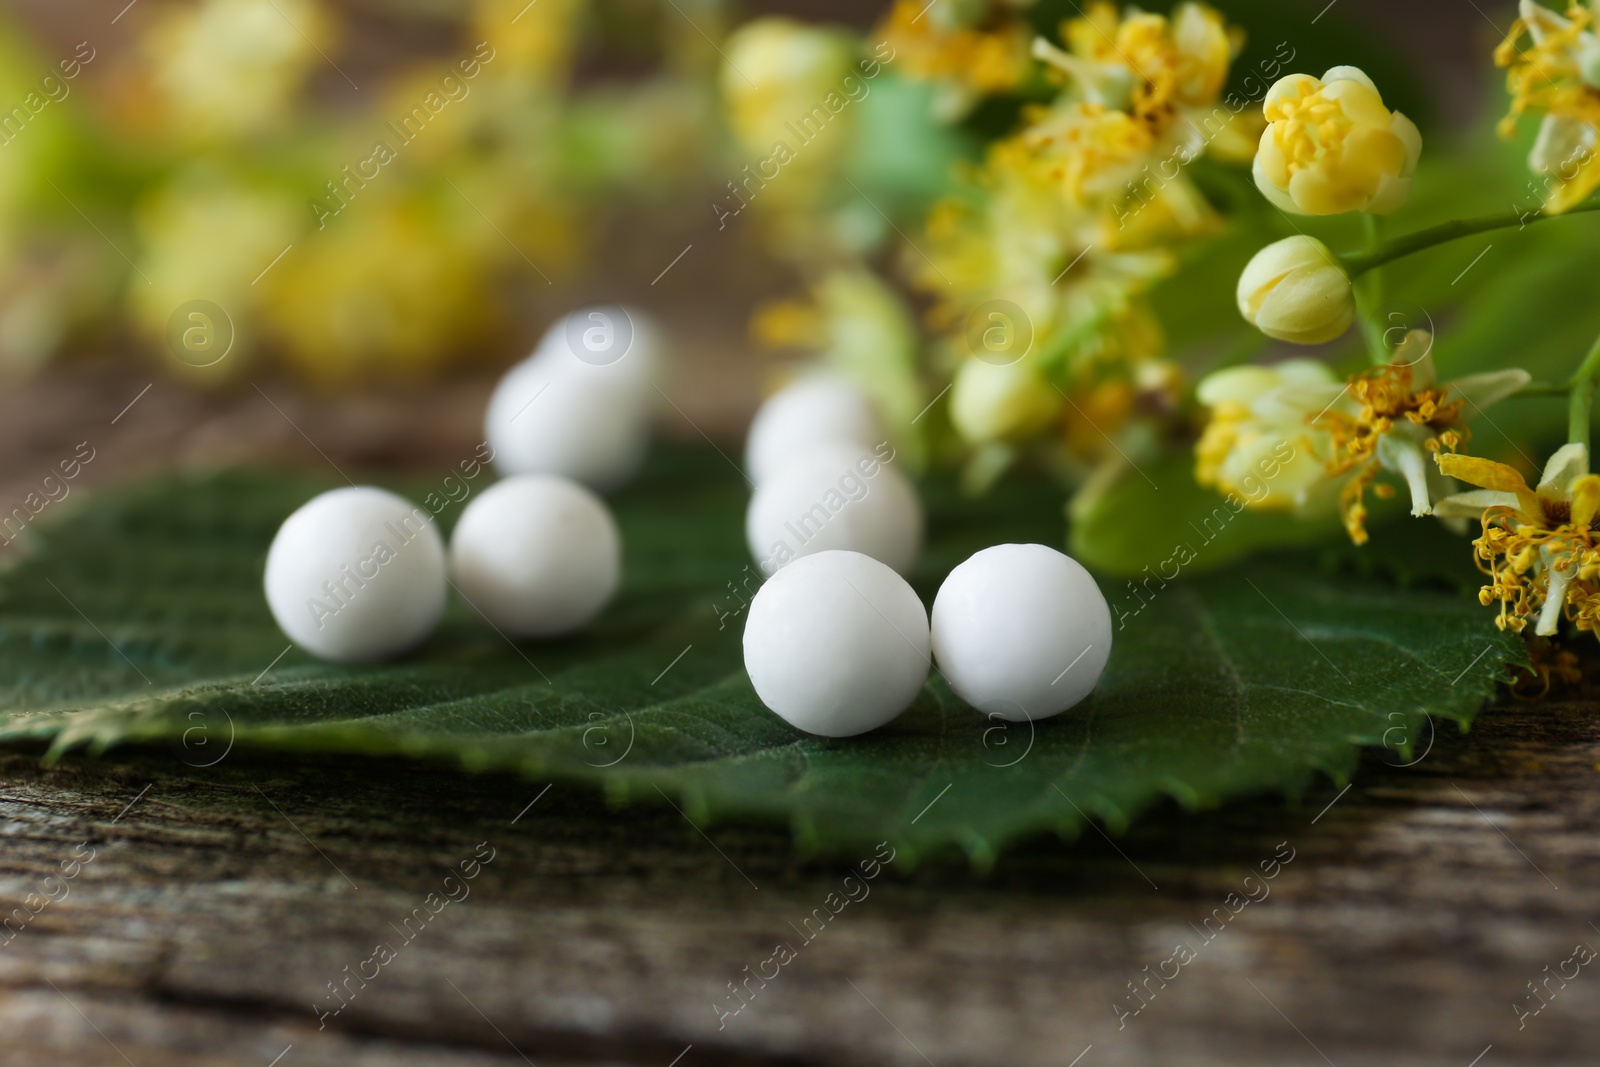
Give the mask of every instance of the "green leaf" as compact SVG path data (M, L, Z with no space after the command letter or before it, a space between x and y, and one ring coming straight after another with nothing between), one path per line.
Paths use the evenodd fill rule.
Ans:
M1216 488L1202 487L1195 481L1193 451L1180 448L1143 461L1139 466L1122 471L1114 481L1098 491L1081 494L1072 502L1069 551L1089 568L1126 578L1152 573L1199 575L1227 566L1253 552L1283 547L1333 543L1345 537L1337 515L1330 511L1313 520L1253 509L1236 510Z
M0 740L49 739L52 758L75 746L161 741L197 769L246 747L428 757L599 786L615 801L670 799L698 824L731 817L789 822L806 850L857 850L890 840L906 862L955 847L985 866L1010 842L1046 831L1073 837L1091 815L1117 828L1165 797L1196 808L1248 793L1300 791L1320 772L1342 779L1355 769L1360 744L1404 747L1428 714L1467 724L1522 646L1490 626L1490 613L1462 598L1322 575L1302 560L1245 566L1192 581L1106 587L1120 628L1097 695L1070 714L1034 725L988 721L961 703L937 676L902 718L867 737L831 741L799 734L760 706L742 669L739 585L755 586L740 537L746 486L718 455L663 450L640 483L613 502L627 544L625 589L592 632L574 640L512 646L453 603L438 634L414 655L390 665L344 666L317 662L287 645L263 605L259 570L280 519L326 484L279 473L241 471L160 481L100 499L49 505L66 513L36 531L34 550L0 578ZM944 571L976 548L1002 540L1059 540L1059 493L1045 483L1014 478L977 504L943 482L927 487L933 541L914 584L929 599ZM401 486L419 500L430 485Z

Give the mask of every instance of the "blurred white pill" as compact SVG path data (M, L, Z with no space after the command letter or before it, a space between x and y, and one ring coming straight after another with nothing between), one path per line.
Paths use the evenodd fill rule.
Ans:
M864 733L892 720L913 702L924 685L930 666L930 643L927 613L915 592L897 573L878 561L856 552L824 551L797 561L764 583L751 601L743 639L745 667L757 694L767 707L798 729L823 736L840 737Z
M663 335L660 327L651 316L638 309L603 303L586 306L568 314L551 325L534 351L532 358L549 360L567 369L610 382L629 390L648 405L652 400L663 358Z
M296 510L280 527L268 552L264 580L266 597L273 616L288 637L306 651L325 659L355 662L379 660L400 653L424 640L436 627L446 601L445 550L431 513L399 496L374 487L347 487L323 493Z
M783 466L756 487L746 513L747 546L768 576L794 559L829 549L865 553L904 575L910 571L921 549L924 521L922 504L912 484L896 469L894 449L884 442L875 450L864 446L835 443L817 446Z
M867 395L847 380L834 374L816 373L791 383L764 402L751 424L746 441L745 468L752 482L758 485L791 460L824 443L855 444L871 449L886 439L881 423Z
M506 372L491 397L486 416L486 433L497 469L506 474L553 474L571 478L602 492L620 487L636 473L648 449L656 377L662 357L661 332L640 313L612 305L596 305L570 314L551 326L532 355Z
M956 693L979 711L1013 721L1035 720L1058 715L1092 693L1105 667L1112 645L1111 617L1107 602L1091 576L1078 562L1058 551L1039 544L1003 544L979 551L953 569L939 589L932 611L932 644L939 669Z
M494 626L510 636L550 637L575 631L593 619L615 593L621 574L621 540L609 510L592 492L567 479L546 475L526 475L509 478L486 489L466 506L451 536L449 555L451 573L463 597Z

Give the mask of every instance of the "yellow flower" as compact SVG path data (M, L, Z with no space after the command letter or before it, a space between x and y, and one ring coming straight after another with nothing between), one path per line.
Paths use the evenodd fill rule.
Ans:
M800 131L811 136L795 152L795 164L815 170L817 156L835 157L845 146L847 138L830 127L849 110L845 77L853 77L855 50L851 37L841 31L804 24L787 18L767 17L744 23L725 41L725 59L719 78L727 120L742 149L765 160L773 151L775 143L794 144Z
M154 81L174 119L168 126L202 140L223 138L240 139L281 124L286 119L293 94L301 87L312 64L324 62L322 54L332 47L333 23L315 0L206 0L198 6L172 9L153 25L144 42L154 73Z
M379 375L389 380L418 379L447 361L470 353L498 324L483 260L471 238L425 201L371 191L323 231L300 243L261 282L268 290L272 323L282 340L285 357L314 382L330 386Z
M1271 366L1238 366L1211 373L1197 385L1197 398L1211 409L1211 417L1196 447L1196 481L1236 495L1248 506L1268 510L1289 510L1304 514L1320 512L1331 499L1327 461L1333 452L1330 433L1311 424L1331 395L1338 396L1339 383L1327 365L1312 359L1289 359Z
M1068 87L1052 107L1028 109L1023 139L1057 166L1065 194L1076 203L1101 200L1121 221L1153 199L1183 200L1197 209L1203 198L1191 193L1182 168L1209 149L1222 149L1238 138L1234 114L1215 105L1243 36L1209 8L1195 3L1180 4L1170 18L1131 8L1120 18L1111 3L1091 4L1085 16L1068 22L1063 31L1068 47L1065 51L1036 39L1033 53L1068 81ZM1213 212L1196 210L1188 233L1204 232L1216 225Z
M1268 336L1298 344L1317 344L1332 340L1343 334L1354 320L1356 309L1350 280L1334 254L1320 240L1298 234L1267 246L1254 256L1241 274L1235 294L1241 315Z
M1214 105L1226 81L1231 61L1243 43L1242 31L1228 27L1221 14L1202 4L1189 2L1178 5L1170 18L1130 7L1120 18L1114 5L1103 1L1090 4L1081 17L1069 21L1063 29L1068 51L1058 51L1041 42L1035 52L1068 75L1085 100L1128 113L1152 133L1159 136L1185 111Z
M1519 391L1531 378L1524 370L1512 369L1481 373L1438 385L1432 354L1433 337L1425 330L1410 331L1385 365L1351 375L1343 390L1311 424L1330 433L1333 451L1326 470L1334 477L1350 474L1341 491L1341 513L1353 543L1366 544L1364 492L1382 469L1401 475L1410 491L1413 517L1433 513L1431 477L1437 483L1439 473L1426 457L1443 451L1454 452L1471 437L1463 421L1464 407L1475 413ZM1388 486L1378 486L1379 495L1390 495Z
M959 119L983 96L1014 91L1021 85L1031 66L1029 31L1010 4L979 4L975 11L966 6L947 4L928 5L924 0L898 0L877 30L878 38L887 42L893 50L895 65L913 77L938 83L942 90L934 106L937 114L946 119Z
M208 300L220 306L234 324L237 343L233 358L207 371L208 378L237 371L257 331L250 328L266 289L252 283L296 239L310 217L301 199L290 192L210 174L198 167L180 174L141 202L134 217L140 244L139 271L147 283L128 286L128 298L136 323L153 338L164 337L170 317L179 306L193 300ZM174 353L176 370L188 365Z
M1594 32L1596 8L1574 4L1564 17L1532 0L1520 0L1519 17L1495 53L1496 64L1508 68L1507 87L1512 98L1510 111L1501 124L1501 134L1509 137L1522 114L1531 110L1545 113L1528 162L1532 170L1546 177L1545 211L1561 213L1590 195L1600 184L1600 155L1595 151L1600 137L1600 44ZM1525 33L1533 44L1523 51L1517 45Z
M907 257L920 285L939 301L930 316L934 328L960 335L971 312L986 302L1005 301L1016 306L1039 344L1065 328L1080 332L1086 344L1100 328L1127 315L1131 296L1174 269L1173 253L1163 248L1124 252L1107 249L1101 217L1063 198L1052 164L1015 137L993 145L970 190L937 203L930 214L923 239L917 243L928 259Z
M1554 636L1563 613L1581 630L1600 634L1600 550L1597 546L1596 510L1600 510L1600 476L1588 473L1588 452L1584 444L1567 444L1552 456L1537 487L1531 490L1516 469L1481 458L1439 453L1438 468L1445 474L1481 488L1439 501L1435 512L1442 516L1468 516L1480 519L1482 535L1473 542L1478 567L1491 579L1479 592L1480 603L1501 605L1497 626L1521 633L1530 618L1536 617L1535 634Z
M493 49L491 62L484 68L492 81L507 77L546 82L563 81L569 73L576 44L578 17L583 14L586 6L581 0L540 0L532 5L525 0L474 0L472 7L472 42L484 41Z
M1261 138L1253 166L1255 183L1268 200L1283 211L1309 215L1326 215L1358 210L1386 214L1398 209L1405 201L1420 152L1421 138L1414 124L1402 114L1387 109L1371 79L1356 67L1343 66L1330 69L1319 79L1303 74L1289 74L1270 87L1262 106L1269 124Z

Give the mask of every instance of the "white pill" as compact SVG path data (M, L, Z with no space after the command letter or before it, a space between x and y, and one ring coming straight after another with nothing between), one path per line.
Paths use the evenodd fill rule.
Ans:
M450 570L463 597L494 626L510 636L550 637L575 631L593 619L615 593L621 573L621 539L608 509L592 492L567 479L546 475L523 475L498 482L474 498L461 514L450 541Z
M612 304L595 304L583 307L559 319L546 330L531 358L546 359L572 370L588 374L626 388L648 405L652 400L664 357L663 331L653 318L641 310Z
M1111 615L1106 601L1090 574L1075 560L1056 550L1037 544L1003 544L979 551L953 569L941 586L932 608L932 640L937 666L958 696L982 712L1013 721L1036 720L1059 714L1089 696L1099 681L1112 647Z
M446 601L446 570L444 546L431 513L392 493L374 487L347 487L323 493L296 510L280 527L269 550L264 577L265 595L274 617L287 636L304 650L324 659L354 662L379 660L400 653L425 639L436 627Z
M797 561L764 583L752 599L743 638L745 668L758 695L767 707L798 729L823 736L840 737L862 733L891 721L914 701L926 681L930 663L930 643L927 613L913 589L892 569L858 552L824 551Z
M642 314L611 305L597 305L568 315L551 326L532 355L506 372L491 397L486 416L486 433L496 468L505 474L547 473L569 477L602 492L617 488L634 476L648 451L655 380L662 357L660 333Z
M768 398L758 411L748 431L744 463L751 481L758 485L797 456L823 443L855 444L871 449L886 439L882 425L868 398L859 388L840 376L821 372L799 379Z
M913 486L896 466L896 452L884 442L876 449L838 443L820 446L786 464L757 486L746 512L746 543L765 574L771 575L793 559L830 549L864 553L903 574L910 572L921 549L924 522L922 504Z

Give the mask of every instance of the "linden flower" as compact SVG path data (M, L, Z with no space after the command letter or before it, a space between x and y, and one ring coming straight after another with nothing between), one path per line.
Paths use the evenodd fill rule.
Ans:
M1034 359L1027 358L1015 363L1002 365L971 358L963 361L954 378L949 410L952 424L969 444L1020 440L1032 436L1050 422L1061 406L1061 395L1037 373Z
M778 17L765 17L743 24L725 41L725 58L719 78L728 124L743 149L764 158L772 153L775 142L795 143L798 130L810 136L800 157L823 153L831 157L843 148L847 139L839 134L827 135L826 125L844 108L843 86L847 77L853 77L854 46L847 34Z
M1211 9L1196 3L1181 4L1170 17L1130 10L1120 18L1112 4L1091 4L1085 17L1068 21L1063 31L1069 50L1063 51L1040 39L1034 42L1034 54L1068 79L1070 87L1051 108L1028 109L1022 139L1057 166L1066 195L1077 204L1096 198L1135 199L1141 213L1148 199L1188 188L1180 169L1205 152L1222 154L1239 139L1233 111L1215 106L1243 36ZM1195 210L1194 233L1213 225L1212 212ZM1198 209L1202 196L1182 196Z
M490 42L496 51L490 70L496 75L507 74L527 76L536 81L551 83L564 79L570 71L578 35L579 19L585 12L582 0L541 0L536 6L523 0L473 0L471 16L473 39Z
M322 61L320 53L331 47L332 23L319 4L312 0L208 0L198 6L175 9L162 15L145 37L156 84L177 120L174 128L189 130L201 138L243 136L281 124L311 65Z
M1574 4L1564 17L1532 0L1520 0L1519 17L1495 53L1496 64L1507 68L1508 91L1512 98L1510 111L1501 124L1501 134L1510 137L1520 116L1529 110L1545 112L1529 161L1530 168L1548 179L1544 209L1552 214L1566 211L1600 187L1600 156L1595 152L1600 135L1600 42L1593 31L1598 11L1594 0L1587 6ZM1525 33L1533 43L1526 51L1517 46Z
M1421 138L1414 124L1401 113L1388 111L1372 79L1354 66L1330 68L1321 79L1294 73L1275 82L1263 101L1263 112L1269 124L1260 141L1252 169L1256 185L1268 200L1283 211L1309 215L1327 215L1359 210L1388 215L1404 203L1421 149Z
M1326 471L1334 477L1354 473L1341 489L1341 514L1353 543L1366 544L1364 491L1382 469L1401 475L1410 490L1413 517L1433 513L1431 476L1437 479L1437 470L1427 462L1428 455L1456 451L1470 436L1463 422L1463 407L1479 411L1517 392L1531 380L1526 370L1510 369L1468 376L1438 385L1431 350L1434 338L1426 330L1412 330L1394 351L1389 364L1353 374L1340 395L1330 397L1328 407L1312 419L1312 425L1329 433L1333 449ZM1384 497L1392 491L1385 485L1375 490Z
M1090 4L1081 18L1070 20L1063 29L1068 51L1063 52L1042 41L1035 44L1035 54L1069 75L1086 101L1128 113L1153 134L1160 135L1183 111L1208 107L1216 102L1226 81L1232 59L1244 42L1241 30L1228 27L1221 14L1202 4L1189 2L1178 5L1170 17L1129 8L1120 18L1114 4L1104 1Z
M1298 344L1316 344L1334 340L1347 330L1357 314L1351 281L1335 256L1323 242L1305 235L1295 235L1270 244L1254 255L1237 282L1236 299L1241 315L1269 337Z
M297 240L308 216L300 198L287 191L227 175L214 175L199 167L178 173L168 184L148 194L133 214L140 247L138 270L149 284L128 286L127 299L136 322L153 337L163 336L175 307L196 299L208 299L221 307L240 325L253 319L266 290L250 282L292 242ZM239 369L242 361L235 359L207 373L213 375ZM174 369L184 370L186 363L175 359Z
M1326 463L1333 450L1331 436L1312 422L1339 383L1327 365L1313 359L1290 359L1271 366L1238 366L1215 371L1197 384L1197 398L1211 409L1211 417L1196 447L1196 481L1236 495L1253 508L1308 513L1320 509L1328 482Z
M1058 330L1071 328L1083 338L1077 347L1092 346L1095 336L1133 314L1129 299L1175 268L1174 253L1154 242L1140 251L1107 249L1102 216L1061 196L1053 165L1016 137L993 144L975 178L972 195L947 197L933 206L921 246L928 260L911 260L920 286L939 299L932 316L936 328L960 330L970 312L986 302L1001 300L1014 304L1039 345Z
M390 196L372 191L368 200L293 250L294 260L264 277L266 317L281 341L285 359L318 385L335 386L378 374L389 380L416 379L472 349L497 326L487 265L471 234L434 206L419 199Z
M1480 589L1479 600L1486 605L1499 601L1498 627L1521 633L1530 617L1536 617L1535 634L1548 637L1556 634L1563 611L1581 630L1600 634L1600 531L1595 517L1600 507L1600 476L1588 473L1587 446L1568 443L1551 457L1536 488L1530 489L1515 468L1476 457L1439 454L1436 462L1445 474L1481 488L1439 501L1436 514L1479 518L1483 534L1473 542L1478 568L1490 577L1490 584Z
M914 77L937 83L941 90L933 108L939 116L953 121L965 115L982 96L1015 91L1027 76L1030 67L1029 32L1014 10L1007 4L982 4L975 13L960 5L928 5L922 0L898 0L878 29L878 36L893 48L897 64Z

